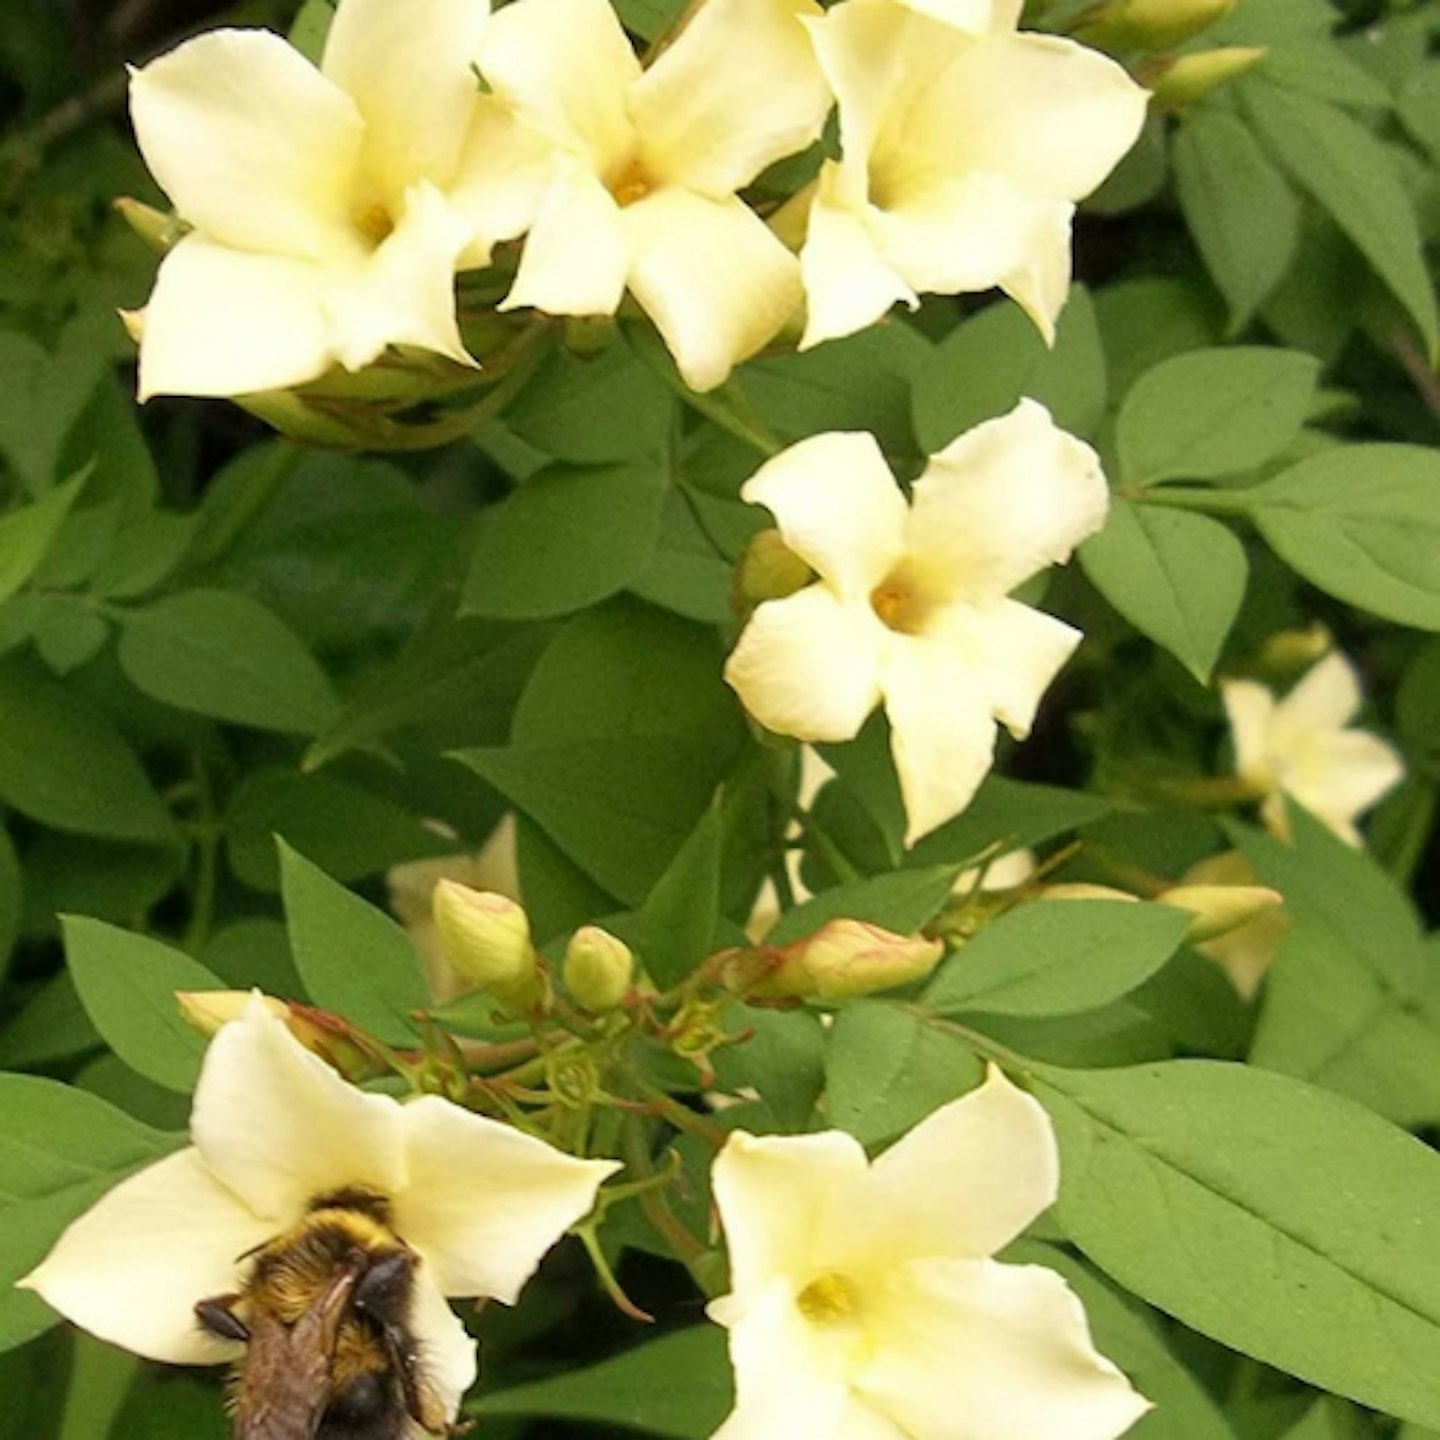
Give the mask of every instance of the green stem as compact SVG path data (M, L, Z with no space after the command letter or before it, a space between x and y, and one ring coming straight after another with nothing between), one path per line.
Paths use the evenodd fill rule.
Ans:
M195 793L200 823L196 828L196 876L189 918L181 947L189 954L198 954L209 939L213 923L218 886L218 868L220 831L215 810L213 792L204 762L197 757L195 761Z
M631 1078L637 1089L658 1113L678 1130L695 1137L718 1151L724 1146L729 1137L723 1128L686 1107L662 1090L632 1073Z
M720 1293L712 1271L710 1251L675 1214L659 1189L641 1190L636 1198L648 1220L679 1262L683 1264L702 1293L711 1298ZM627 1168L647 1179L656 1173L646 1142L646 1127L640 1123L626 1125L622 1140L622 1149Z
M206 547L209 558L223 556L240 536L268 505L281 487L299 465L303 453L301 449L280 439L268 463L242 493L233 508L221 518Z

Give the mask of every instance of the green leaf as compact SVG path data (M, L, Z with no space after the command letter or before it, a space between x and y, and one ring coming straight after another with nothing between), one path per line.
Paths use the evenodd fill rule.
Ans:
M598 467L555 466L530 478L505 501L481 513L462 604L463 613L499 618L530 619L566 614L594 604L620 591L643 572L657 544L667 477L659 464L639 461Z
M190 957L149 937L83 917L66 916L63 921L68 966L77 991L97 1030L120 1059L141 1075L168 1089L184 1093L193 1089L207 1041L181 1018L176 992L226 989L225 982Z
M175 838L171 819L135 755L106 716L74 690L59 685L34 664L20 657L0 661L0 799L42 824L105 838L166 842Z
M0 1078L0 1223L6 1241L0 1252L0 1351L15 1346L49 1328L61 1318L32 1293L15 1289L13 1284L44 1258L63 1228L133 1170L158 1159L183 1144L186 1137L155 1131L93 1096L48 1079L4 1073Z
M1384 146L1361 125L1328 102L1252 79L1243 89L1245 106L1262 139L1291 176L1322 207L1353 242L1413 320L1430 354L1440 348L1440 325L1415 213Z
M1139 377L1126 396L1116 421L1116 443L1124 482L1139 486L1177 478L1207 478L1252 470L1279 454L1298 437L1315 391L1320 365L1313 357L1298 352L1259 347L1229 347L1194 351L1166 360Z
M102 1342L81 1331L74 1336L74 1356L57 1440L90 1440L111 1434L111 1424L122 1408L140 1367L140 1357Z
M653 42L659 38L679 19L684 7L684 0L617 0L616 9L624 28L646 42Z
M1143 278L1115 283L1097 292L1094 304L1109 371L1111 395L1124 396L1138 378L1163 360L1187 351L1216 344L1222 339L1224 314L1210 287L1198 276L1191 278Z
M1249 568L1243 545L1223 524L1202 515L1130 502L1114 498L1104 529L1087 539L1078 552L1086 575L1107 600L1139 630L1176 656L1201 685L1206 685L1243 601Z
M722 1085L733 1090L751 1086L769 1109L782 1132L798 1132L808 1129L825 1081L826 1032L817 1013L804 1009L785 1011L736 1005L731 1009L732 1023L748 1034L742 1042L716 1050L711 1057Z
M961 867L954 863L897 871L829 889L784 913L766 937L767 944L782 945L814 933L830 920L843 917L866 921L902 935L914 934L940 911L950 896Z
M1300 203L1281 171L1268 159L1247 126L1230 113L1209 106L1190 110L1176 133L1171 153L1178 196L1186 221L1210 273L1229 306L1231 334L1243 330L1286 272L1300 239Z
M1068 789L1023 782L992 774L985 781L963 814L920 839L909 853L907 864L920 865L972 860L998 840L1003 841L1008 850L1032 846L1095 822L1111 812L1111 802L1102 797Z
M24 909L24 878L13 840L6 828L0 827L0 983L4 980L15 944L19 935Z
M1337 447L1312 456L1244 494L1244 506L1259 530L1282 560L1307 580L1343 600L1396 622L1440 631L1440 456L1430 449L1410 445L1368 444Z
M13 465L31 495L43 494L55 478L64 440L85 409L107 369L108 358L92 334L93 319L72 322L53 355L27 336L12 330L0 331L0 370L8 379L0 400L0 452Z
M942 1016L978 1012L1024 1016L1066 1015L1096 1009L1130 992L1160 968L1180 946L1192 916L1176 908L1149 903L1102 900L1057 900L1021 905L991 922L944 964L924 996L924 1004Z
M1056 1216L1071 1241L1121 1285L1210 1337L1318 1386L1402 1418L1433 1425L1440 1417L1440 1155L1353 1102L1268 1071L1211 1061L1181 1061L1116 1071L1046 1071L1035 1075L1035 1091L1054 1119L1061 1152L1061 1192Z
M1058 322L1054 347L1048 347L1032 322L1016 304L998 302L960 324L933 351L916 377L913 406L914 426L923 451L932 455L977 423L1008 413L1023 396L1044 402L1060 427L1082 435L1092 435L1104 414L1107 396L1105 360L1090 295L1082 285L1073 286Z
M359 879L405 861L451 853L457 845L391 800L331 776L304 776L274 767L253 769L234 794L225 818L225 837L230 865L240 879L258 889L277 890L281 878L273 839L279 835L341 883Z
M282 891L295 964L315 1004L341 1015L390 1045L412 1045L417 1032L411 1013L426 1007L429 999L417 956L406 934L394 920L339 884L280 840Z
M1263 57L1254 73L1286 87L1343 105L1387 109L1392 105L1391 95L1383 83L1359 64L1349 59L1333 41L1327 38L1321 41L1275 46Z
M485 1393L467 1405L467 1411L485 1416L540 1416L613 1425L679 1440L703 1440L717 1429L734 1402L725 1332L715 1324L688 1328L634 1348L592 1366L498 1392Z
M580 464L605 464L644 454L661 452L669 443L675 405L673 393L634 353L620 335L599 354L583 358L563 349L552 354L505 412L505 426L531 446L559 460Z
M905 1008L885 1001L859 1001L840 1010L830 1031L826 1059L827 1120L868 1146L891 1140L920 1122L937 1107L974 1089L983 1079L984 1065L961 1040Z
M339 706L331 683L296 634L270 610L251 597L227 590L190 590L123 613L118 655L122 669L139 690L164 703L233 723L289 733L315 734L331 723Z
M335 14L335 6L328 0L304 0L290 27L287 38L290 45L318 68L324 51L325 41Z
M637 936L640 958L652 981L663 991L682 981L711 951L719 914L721 862L726 839L721 802L717 795L675 855L639 911Z
M85 483L86 475L82 473L52 490L39 500L0 517L0 603L19 591L44 559Z

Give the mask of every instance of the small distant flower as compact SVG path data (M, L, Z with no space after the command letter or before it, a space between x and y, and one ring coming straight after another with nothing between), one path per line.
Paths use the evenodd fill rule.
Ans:
M766 463L741 491L745 499L770 508L786 542L817 574L819 580L790 596L758 605L727 664L725 676L753 717L772 730L814 742L852 740L877 704L885 703L911 841L962 811L992 765L997 719L1019 739L1027 734L1044 691L1082 637L1074 628L1008 597L1010 591L1045 567L1066 560L1075 546L1102 525L1109 497L1098 459L1089 447L1056 427L1042 405L1026 399L1007 416L979 425L931 459L908 505L870 434L826 433L801 441Z
M1120 1372L1093 1348L1082 1306L1059 1275L1041 1266L998 1264L992 1258L1055 1200L1059 1163L1051 1124L1041 1107L994 1070L980 1090L941 1108L871 1164L857 1141L841 1132L762 1138L735 1131L714 1166L714 1191L730 1254L733 1292L710 1305L710 1316L729 1329L738 1400L714 1440L871 1437L875 1440L1113 1440L1149 1408Z
M809 317L802 347L860 330L899 301L916 306L920 292L951 294L1000 287L1022 305L1048 339L1067 294L1070 275L1070 229L1076 202L1095 189L1134 143L1143 122L1148 96L1115 62L1068 39L1015 31L1021 5L1015 0L984 5L955 0L847 0L810 25L819 59L838 100L842 159L825 163L811 206L802 258Z
M1361 708L1363 697L1357 672L1346 656L1334 651L1311 669L1280 701L1268 688L1254 681L1224 681L1220 689L1231 728L1237 774L1264 795L1260 813L1269 830L1283 837L1285 829L1284 795L1290 795L1350 845L1363 844L1355 820L1374 805L1404 776L1404 765L1392 745L1365 730L1347 728Z
M470 142L475 165L473 195L495 240L528 233L516 280L501 309L528 306L559 315L613 315L627 289L656 324L688 385L702 391L722 383L733 365L764 346L797 311L802 295L798 261L738 194L770 163L809 145L818 135L831 101L800 18L821 13L815 0L706 0L654 62L643 70L608 0L519 0L498 12L483 41L480 65L496 101Z
M483 263L488 256L451 191L458 180L463 143L480 98L471 64L488 14L487 0L342 0L319 69L269 31L224 29L197 36L131 74L131 114L143 158L191 231L165 256L140 329L140 398L158 394L229 396L289 387L317 378L336 364L357 371L390 346L411 346L470 364L456 325L453 277L458 263Z
M61 1314L102 1339L163 1363L208 1364L232 1358L234 1350L197 1326L193 1306L200 1300L238 1290L247 1252L291 1229L322 1198L360 1189L387 1205L395 1233L420 1255L411 1323L426 1356L426 1371L451 1417L476 1374L475 1347L443 1296L488 1296L511 1304L548 1248L593 1206L598 1185L618 1167L613 1162L575 1160L539 1140L430 1095L405 1103L354 1088L303 1047L256 997L242 1018L222 1027L207 1051L190 1118L193 1144L120 1183L66 1230L43 1263L19 1284L37 1292Z

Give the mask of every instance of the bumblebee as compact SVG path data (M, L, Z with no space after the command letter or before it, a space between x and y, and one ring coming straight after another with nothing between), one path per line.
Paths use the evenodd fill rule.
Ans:
M319 1199L299 1225L241 1257L252 1264L240 1291L203 1300L196 1307L197 1321L213 1335L246 1343L246 1350L233 1375L230 1390L234 1440L410 1440L420 1434L441 1435L449 1432L443 1407L427 1383L418 1344L408 1326L417 1256L392 1232L384 1199L364 1191L347 1191Z

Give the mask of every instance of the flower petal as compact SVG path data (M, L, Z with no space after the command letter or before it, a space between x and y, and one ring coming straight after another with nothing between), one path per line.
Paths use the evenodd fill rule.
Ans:
M838 193L841 169L829 161L821 172L818 194L810 208L805 242L800 256L807 308L806 326L799 348L806 349L827 340L851 334L879 319L898 301L916 309L919 298L881 251L868 222L869 206L852 209L841 203Z
M402 1107L410 1183L393 1199L395 1230L426 1257L440 1291L448 1295L487 1296L511 1304L544 1255L566 1230L592 1208L600 1182L620 1168L618 1162L578 1160L529 1135L462 1109L438 1097L424 1097Z
M636 135L627 111L627 91L642 72L629 42L607 0L517 0L494 15L482 38L480 66L495 94L525 122L556 145L586 159L594 174L603 175L631 159Z
M838 1233L825 1238L843 1269L847 1252L861 1265L889 1267L904 1260L931 1257L974 1259L989 1257L1008 1244L1053 1203L1058 1192L1059 1162L1053 1127L1043 1107L991 1065L985 1084L938 1109L887 1150L852 1194Z
M998 286L1025 310L1049 347L1055 343L1056 324L1068 297L1072 271L1071 234L1074 206L1068 203L1056 202L1042 207L1034 221L1029 245L1020 261L998 280Z
M1348 839L1354 835L1355 818L1373 806L1405 776L1405 765L1394 748L1379 737L1358 729L1313 734L1284 755L1281 772L1281 786L1305 807Z
M902 1440L897 1434L856 1434L840 1429L840 1421L850 1408L846 1375L836 1356L804 1320L796 1306L792 1287L782 1280L768 1286L735 1319L720 1322L730 1326L730 1349L736 1384L736 1407L711 1440L773 1440L782 1436L843 1437L847 1440ZM712 1318L729 1302L721 1299L708 1307Z
M410 1328L420 1347L420 1363L426 1382L444 1408L447 1421L455 1420L461 1401L478 1376L477 1346L443 1296L427 1264L422 1263L414 1273L411 1307L409 1316Z
M309 261L231 249L194 232L182 239L161 263L152 295L144 314L140 351L138 396L142 401L154 395L229 396L290 387L318 377L334 363L325 308L326 276L321 266Z
M1081 632L1052 617L1013 600L1006 599L983 606L955 605L946 608L939 617L935 629L982 681L993 713L1018 740L1028 736L1039 704L1050 684L1083 638Z
M1318 731L1341 729L1359 713L1363 698L1358 672L1352 662L1338 651L1332 651L1309 669L1276 708L1274 723L1277 744L1282 748L1300 736Z
M742 1130L731 1133L712 1168L712 1189L725 1233L733 1294L713 1303L712 1313L722 1324L733 1325L776 1280L797 1276L802 1284L809 1278L809 1258L827 1213L833 1206L842 1220L852 1188L865 1179L868 1162L858 1141L838 1130L792 1137L756 1137Z
M640 158L645 171L659 181L683 185L720 200L750 183L770 163L805 148L818 137L832 99L800 17L818 17L823 13L814 0L707 0L632 88L629 109L640 136Z
M724 675L748 712L769 730L809 741L842 741L854 738L880 698L881 656L888 634L866 602L843 603L825 586L818 583L784 599L762 603L749 620L725 666Z
M857 1381L857 1392L891 1417L907 1434L947 1440L1114 1440L1150 1407L1114 1366L1094 1349L1082 1305L1058 1274L1042 1267L1002 1265L987 1261L916 1261L894 1273L882 1296L877 1296L874 1332L884 1336L869 1367Z
M388 345L406 345L441 354L461 364L474 364L464 347L458 330L453 278L456 260L470 234L435 186L421 182L408 192L396 227L367 261L334 285L328 303L335 352L343 365L354 372L372 362Z
M492 99L481 97L475 106L454 182L446 192L451 208L469 226L473 239L456 264L459 269L488 265L492 245L519 236L531 226L558 168L555 146Z
M384 201L398 206L410 186L423 179L445 188L454 175L464 137L479 91L472 67L489 10L488 0L346 0L338 8L326 41L321 71L352 97L366 124L362 166L366 184L375 186Z
M361 1092L297 1042L281 1020L268 1012L256 998L243 1018L222 1027L210 1044L194 1096L190 1133L208 1168L257 1214L282 1227L298 1220L315 1198L349 1188L364 1187L393 1196L406 1181L401 1108L392 1098Z
M186 1148L140 1171L111 1190L64 1232L45 1260L18 1284L37 1293L69 1320L102 1339L149 1358L172 1364L212 1364L236 1357L240 1347L217 1339L199 1327L193 1307L199 1300L234 1292L240 1279L237 1258L275 1235L275 1223L256 1216L211 1174L195 1148Z
M507 297L497 308L503 311L528 305L554 315L611 315L620 306L630 266L629 244L618 205L602 183L582 170L576 169L557 176L546 191L526 241L516 278ZM535 0L518 0L512 9Z
M987 39L955 45L940 82L928 88L906 120L906 141L921 152L956 155L965 169L999 175L1019 190L1037 198L1077 201L1099 185L1134 143L1143 124L1149 96L1116 61L1073 41L1048 35L992 33Z
M1220 683L1221 698L1229 721L1237 774L1267 787L1275 784L1271 763L1270 733L1276 706L1275 698L1268 688L1254 681L1234 680Z
M132 74L130 90L132 123L145 161L184 219L218 241L239 248L318 259L350 244L350 207L363 134L362 119L351 100L279 37L264 31L218 30L192 39Z
M715 200L675 186L655 191L620 212L632 255L629 288L662 334L688 387L701 392L723 383L734 366L766 345L798 309L803 299L799 263L756 214L738 198Z
M907 8L978 37L997 27L997 0L900 0ZM1016 15L1024 0L1014 0Z
M972 428L935 456L913 488L909 527L911 552L920 564L956 575L956 592L965 599L998 599L1042 568L1066 560L1076 545L1102 526L1108 506L1108 491L1097 454L1087 445L1055 426L1045 406L1026 398L1007 415Z
M887 651L880 682L891 727L891 748L907 815L906 845L958 814L967 806L993 763L996 729L982 677L958 660L953 649L937 638L901 635Z
M844 600L866 600L903 554L907 506L873 434L828 432L797 442L766 462L742 488L741 495L748 502L769 508L787 546L823 577Z

